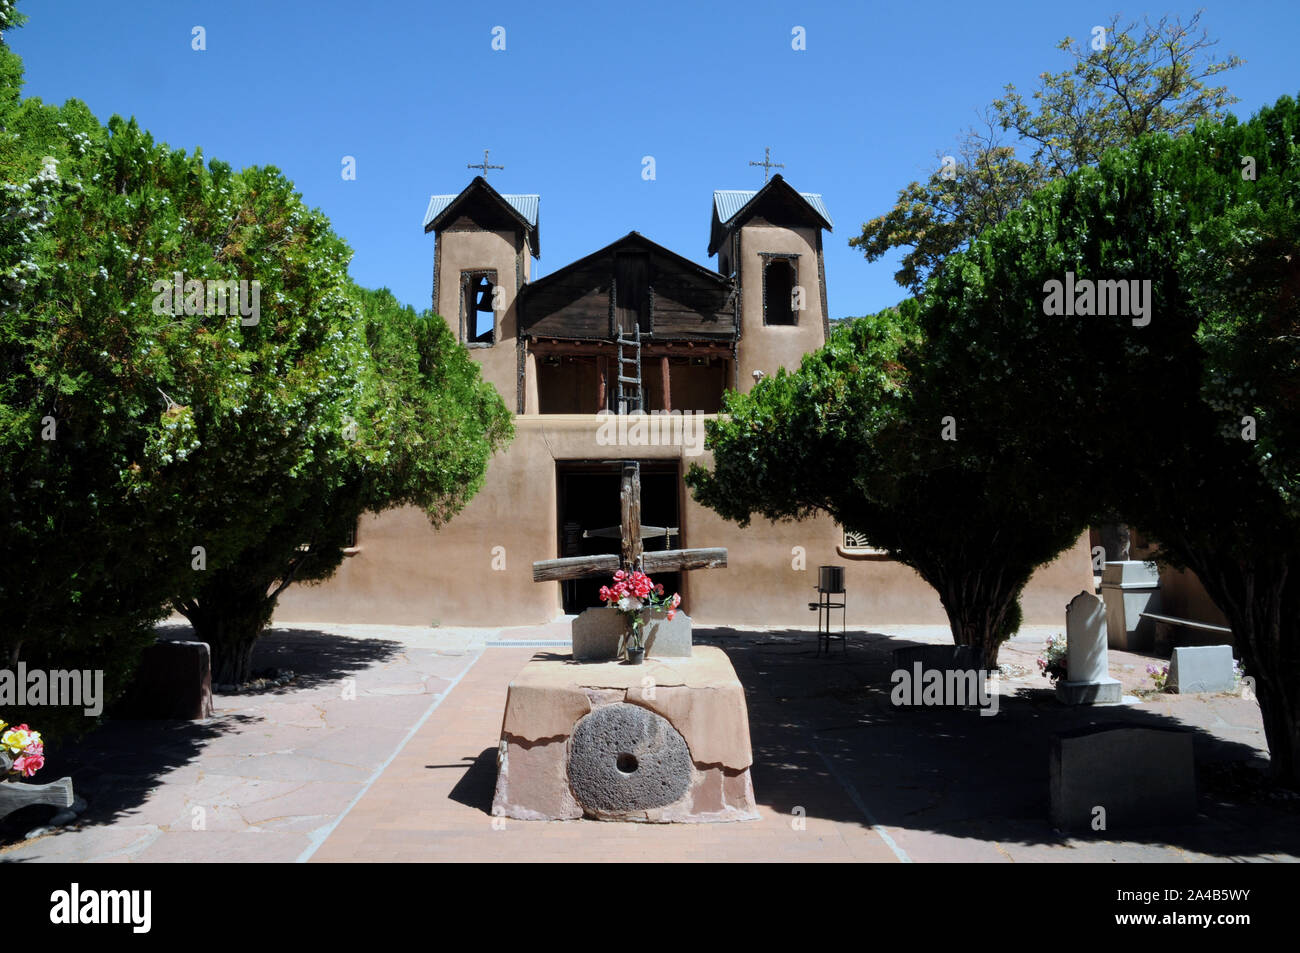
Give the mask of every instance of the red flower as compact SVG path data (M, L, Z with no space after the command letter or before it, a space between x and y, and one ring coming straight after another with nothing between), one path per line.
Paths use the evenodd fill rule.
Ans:
M16 759L13 763L13 769L18 772L23 777L31 777L44 766L44 760L43 755L37 754L24 754Z

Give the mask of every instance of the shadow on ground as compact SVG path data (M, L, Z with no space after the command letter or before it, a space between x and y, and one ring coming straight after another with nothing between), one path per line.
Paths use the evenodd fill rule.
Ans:
M1143 832L1102 832L1100 839L1173 846L1223 858L1273 853L1300 855L1300 816L1296 803L1256 797L1261 786L1253 780L1268 762L1255 747L1227 740L1165 714L1135 707L1069 708L1057 703L1051 689L1028 686L1002 698L998 716L981 716L976 709L895 707L890 700L891 651L918 642L876 633L850 633L850 648L818 657L816 633L792 631L745 632L723 628L697 628L695 643L717 645L728 653L746 690L754 754L753 780L759 801L778 813L794 816L801 807L807 816L1029 845L1065 843L1049 824L1049 751L1054 733L1087 726L1115 723L1154 728L1186 728L1194 734L1200 815L1194 824Z
M295 678L287 685L260 690L256 694L280 695L341 679L352 673L389 659L405 650L405 646L398 641L340 635L312 629L272 627L266 630L256 644L252 661L252 669L255 675L273 672L293 671ZM191 640L195 637L189 625L169 625L161 630L167 640Z
M497 747L485 748L476 758L465 757L462 763L453 765L426 765L429 769L452 768L468 769L449 793L450 799L464 805L481 811L486 814L490 814L495 788L497 770Z
M222 734L261 721L261 715L231 712L203 722L106 718L97 729L74 743L47 749L47 762L37 779L45 781L71 776L75 795L86 800L88 808L75 822L76 826L106 824L129 817L171 771L201 760L206 743ZM396 641L347 637L316 630L269 628L254 649L253 670L292 670L296 677L290 684L255 693L219 696L219 706L255 705L258 697L290 695L336 680L401 653L406 647ZM28 831L47 823L56 811L50 806L32 806L0 820L0 847L23 839ZM189 625L160 626L160 636L169 640L193 639Z

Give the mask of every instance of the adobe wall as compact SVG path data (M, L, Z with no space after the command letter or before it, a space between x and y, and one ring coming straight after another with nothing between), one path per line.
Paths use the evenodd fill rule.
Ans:
M795 228L770 226L754 222L741 227L739 265L742 293L742 316L741 339L738 347L739 369L739 390L746 392L754 385L753 370L761 370L767 375L773 375L779 368L796 369L805 354L817 350L825 343L823 317L826 309L821 297L817 251L817 230L810 227ZM799 255L797 266L797 285L803 288L805 309L797 313L797 324L789 326L768 326L763 323L763 252Z
M421 511L407 508L364 519L358 533L359 553L346 559L334 578L315 586L294 585L281 596L276 616L281 621L374 624L504 626L548 622L561 614L560 583L533 583L532 562L557 556L556 460L625 459L679 459L683 472L694 462L706 463L708 455L688 457L681 446L600 446L596 438L601 419L591 415L516 416L516 439L506 452L492 459L483 489L447 527L435 533ZM686 573L683 596L686 609L699 625L815 625L815 614L808 610L819 564L845 565L849 627L903 623L946 624L937 595L914 571L889 560L848 559L836 552L843 536L828 518L782 525L759 519L744 531L693 502L683 486L681 507L683 547L728 547L730 568ZM1091 563L1086 535L1066 554L1034 575L1022 600L1025 624L1064 624L1065 603L1080 591L1092 591Z
M439 235L437 301L435 309L447 322L458 341L462 307L460 277L462 271L479 270L496 270L498 285L504 289L504 311L496 313L496 343L490 347L474 346L469 348L470 356L481 365L483 377L498 389L508 409L516 411L518 365L515 339L517 334L517 274L515 236L513 232L465 231L448 231ZM524 248L524 281L528 276L530 262L526 242Z

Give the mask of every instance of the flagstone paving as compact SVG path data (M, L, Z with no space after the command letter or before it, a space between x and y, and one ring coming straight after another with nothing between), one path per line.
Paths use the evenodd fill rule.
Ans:
M311 848L403 744L413 727L444 699L448 691L478 657L493 631L315 625L278 629L263 638L254 660L255 669L274 667L297 672L295 683L263 693L215 696L215 717L204 722L111 721L90 737L49 758L47 776L72 775L76 793L91 805L77 825L0 851L4 861L293 861Z
M451 860L979 861L1294 860L1300 856L1300 816L1292 802L1264 801L1231 787L1265 748L1256 703L1230 695L1154 696L1127 707L1070 710L1058 705L1033 662L1047 636L1060 627L1028 627L1003 649L998 716L983 718L974 709L898 709L889 702L889 652L900 645L950 639L940 627L891 627L889 634L857 634L847 655L817 658L811 632L705 628L697 637L725 648L746 688L755 756L753 775L761 819L734 824L656 825L498 820L488 814L506 687L537 649L511 642L563 640L567 623L512 629L455 629L310 625L277 627L262 643L254 666L288 668L299 674L293 685L258 694L217 696L215 717L203 723L114 722L50 760L48 777L69 773L92 806L76 826L0 849L3 861L406 861ZM1111 720L1193 728L1204 787L1197 824L1133 839L1065 838L1049 830L1047 815L1047 756L1052 732ZM1111 670L1129 693L1145 685L1145 657L1112 651Z

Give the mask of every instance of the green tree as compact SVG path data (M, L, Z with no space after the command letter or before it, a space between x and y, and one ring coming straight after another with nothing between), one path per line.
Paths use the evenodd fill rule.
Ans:
M893 209L863 225L862 233L849 241L873 262L896 249L907 249L894 279L917 295L949 254L966 247L972 238L1004 217L1038 187L1083 166L1095 164L1107 149L1124 145L1149 132L1185 133L1201 119L1217 117L1235 100L1223 86L1207 86L1206 81L1243 63L1238 57L1214 58L1214 42L1201 27L1199 11L1186 22L1168 17L1123 25L1117 15L1083 44L1068 37L1057 46L1073 60L1071 67L1055 74L1044 72L1029 100L1011 83L983 114L983 129L969 129L952 159L923 182L913 182L901 190ZM1023 159L1002 138L1010 132L1028 153Z
M1020 577L1020 558L1036 565L1061 543L1105 509L1135 521L1159 541L1161 560L1194 571L1231 623L1233 639L1255 686L1276 775L1300 785L1300 274L1300 106L1286 96L1248 121L1205 122L1178 138L1151 133L1046 186L948 260L910 317L859 321L839 331L793 375L779 374L732 401L708 437L716 468L689 475L698 499L732 519L801 517L820 508L917 568L942 594L946 583L921 568L916 551L934 545L942 566L979 596L977 618L996 618L1000 587L988 581ZM935 441L936 422L947 407L959 439ZM1070 312L1056 308L1052 297L1073 281ZM1004 540L1028 525L1030 537L1008 548Z
M361 358L350 370L352 387L336 432L329 432L325 447L317 444L290 481L266 471L276 488L261 499L246 499L234 514L221 505L202 505L194 514L195 529L204 538L231 538L229 555L199 575L199 584L176 605L213 649L214 677L222 682L239 682L249 677L253 645L273 613L278 595L293 582L310 583L328 578L338 567L360 514L408 504L424 509L433 525L438 527L458 512L480 487L491 455L513 435L511 417L494 388L480 378L478 368L438 316L401 306L387 290L353 289L351 297L361 316L355 327L364 346ZM216 432L198 441L233 450L238 438ZM204 476L219 482L219 472Z
M1162 560L1194 571L1228 619L1247 673L1254 679L1275 773L1293 784L1300 783L1300 511L1299 344L1300 234L1294 197L1300 193L1300 109L1286 97L1248 121L1205 122L1184 136L1148 135L1039 191L949 262L928 288L920 323L928 337L928 356L971 422L969 450L1018 460L1056 504L1080 517L1102 504L1136 523L1158 541ZM1062 314L1045 307L1045 297L1070 274L1083 295L1084 282L1123 281L1129 308Z
M0 561L0 666L24 661L33 667L103 669L107 694L120 692L141 648L149 642L177 576L154 549L138 545L131 532L145 539L166 531L166 516L130 494L123 485L123 462L143 446L144 430L133 421L141 386L120 363L120 318L94 296L102 275L87 261L63 258L60 219L88 182L88 172L105 146L107 133L84 105L72 100L59 108L21 97L22 61L0 40L0 296L0 519L6 542ZM89 726L80 709L43 710L26 714L53 736L76 734ZM21 23L10 3L0 4L0 31Z
M996 668L999 646L1020 627L1019 596L1035 567L1055 557L1077 539L1084 522L1049 499L1017 460L995 455L981 456L964 431L973 425L950 398L939 366L932 366L915 299L837 329L822 349L806 356L796 372L777 371L746 394L728 393L722 417L707 424L707 444L713 455L712 471L694 465L686 477L697 501L745 527L756 514L771 520L799 520L821 511L915 570L938 592L957 644L974 647L986 669Z
M424 507L436 524L457 511L479 486L488 457L511 433L510 415L439 320L399 307L387 293L359 291L345 274L351 253L319 211L309 209L274 167L241 170L156 143L133 122L114 117L104 129L78 101L51 108L8 87L0 104L0 205L0 485L7 542L0 573L0 658L50 666L105 668L110 694L119 690L156 623L173 600L212 644L216 678L235 682L247 676L251 648L284 585L323 578L339 564L341 544L360 512L409 503ZM22 63L0 44L0 74L19 84Z

